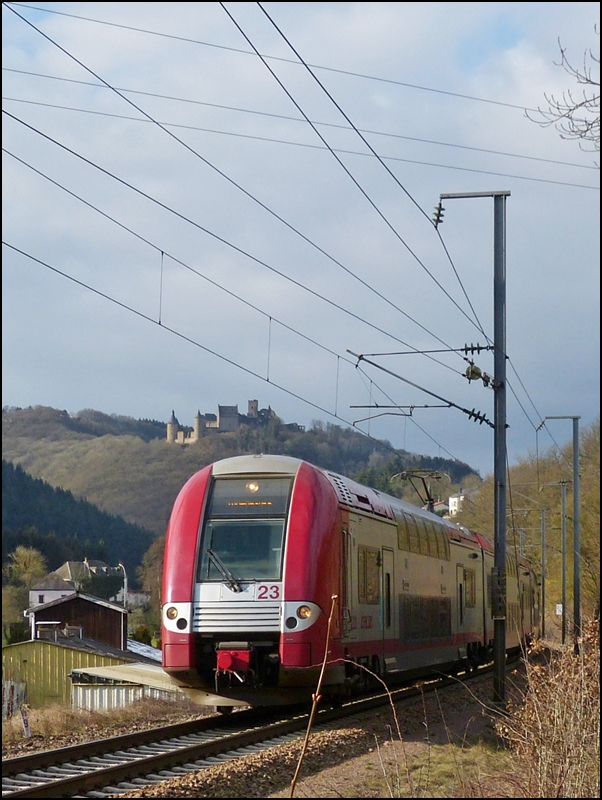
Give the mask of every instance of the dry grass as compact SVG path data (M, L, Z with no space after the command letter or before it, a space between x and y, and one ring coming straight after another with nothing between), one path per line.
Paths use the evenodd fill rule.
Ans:
M46 740L50 748L56 739L69 738L80 740L84 731L88 740L115 735L120 732L131 732L180 721L188 713L192 719L204 712L200 707L187 700L169 702L151 699L144 699L121 708L98 712L86 711L73 711L63 705L54 705L36 709L28 709L28 721L33 738ZM23 726L21 716L18 712L13 718L2 722L2 732L3 746L24 742Z
M439 707L439 723L444 725L446 741L434 746L416 748L401 732L393 704L395 727L386 747L377 743L378 767L366 781L366 796L376 796L372 792L380 790L380 796L399 797L446 797L587 798L600 797L600 657L599 624L597 620L585 624L577 653L572 643L559 651L550 651L541 642L534 645L524 662L524 680L510 687L511 699L504 711L480 700L483 714L490 719L489 734L481 728L477 737L468 734L459 738L448 729L443 708ZM428 742L429 719L425 708L425 738Z
M535 647L527 664L528 688L522 703L509 708L509 715L497 724L499 732L517 758L524 774L519 796L538 798L587 798L600 796L600 655L599 622L595 620L586 624L579 645L579 652L575 653L571 644L561 651L534 662L533 657L541 656L541 647Z

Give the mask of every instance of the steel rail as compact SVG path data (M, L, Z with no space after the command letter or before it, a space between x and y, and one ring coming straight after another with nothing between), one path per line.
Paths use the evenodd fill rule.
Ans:
M285 719L265 724L266 715L282 714L282 709L270 710L264 708L238 712L226 718L208 717L191 722L121 736L3 761L3 798L45 798L68 797L94 791L94 796L110 795L116 784L132 789L161 781L249 754L245 749L258 744L263 749L282 744L282 737L297 738L305 734L310 714L296 712ZM314 731L335 722L383 706L409 699L484 675L493 668L489 665L453 678L447 676L400 688L349 701L337 708L323 709L315 716ZM230 732L234 726L240 730Z

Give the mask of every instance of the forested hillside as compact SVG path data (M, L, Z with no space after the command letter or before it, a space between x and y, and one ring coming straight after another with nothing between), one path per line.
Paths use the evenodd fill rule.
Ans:
M40 479L34 479L21 468L2 460L2 564L19 545L34 548L42 554L50 572L68 560L99 559L108 561L112 565L122 562L132 575L155 537L150 531L126 522L121 517L106 514L88 502L75 499L69 491L54 488Z
M573 514L573 461L572 442L559 449L555 447L546 452L524 458L509 470L507 488L507 552L524 552L540 573L542 562L542 524L545 524L546 541L544 564L546 572L546 608L551 626L559 623L554 608L561 602L562 558L562 531L564 526L566 537L566 578L567 604L572 608L574 570L573 565L574 541ZM600 613L600 420L580 431L579 465L580 481L580 560L581 597L584 614ZM494 529L494 485L491 476L481 486L479 491L466 497L458 522L492 537ZM566 505L564 522L562 516L562 484L566 490Z
M388 477L410 467L437 470L447 475L449 488L471 477L478 481L478 477L468 465L450 460L426 457L395 450L387 443L378 443L353 430L316 422L309 431L291 429L276 418L260 428L241 426L240 431L228 433L205 432L198 442L188 445L168 444L165 438L166 423L105 415L88 409L72 416L65 411L36 406L25 409L3 409L3 458L20 466L32 476L87 500L104 511L159 534L164 533L174 500L185 481L197 470L218 459L249 453L283 454L305 459L325 468L372 483L381 489L388 484ZM414 494L411 501L420 502Z

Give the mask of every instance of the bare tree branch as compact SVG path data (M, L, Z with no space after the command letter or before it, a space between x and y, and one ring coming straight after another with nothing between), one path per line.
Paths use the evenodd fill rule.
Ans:
M562 67L578 84L584 87L579 98L571 88L563 92L561 97L543 94L548 105L547 109L539 107L536 115L532 116L528 111L524 112L529 119L543 127L555 126L563 139L576 139L584 151L600 151L600 94L599 69L600 59L589 49L584 52L583 67L577 70L569 61L559 39L558 43L562 61L554 63ZM593 68L598 72L597 78L592 73Z

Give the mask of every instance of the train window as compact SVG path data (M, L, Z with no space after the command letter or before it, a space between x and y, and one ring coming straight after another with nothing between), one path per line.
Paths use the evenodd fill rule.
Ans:
M417 521L419 536L419 552L423 555L429 555L428 531L427 527L427 523L425 519L419 516L416 521Z
M281 580L284 530L292 482L292 478L256 477L215 479L203 530L197 577L198 581L225 581L232 586L240 581Z
M379 604L380 598L379 549L361 546L358 549L358 599L360 603L373 604Z
M202 581L233 581L276 580L281 579L281 572L284 526L284 519L278 520L274 519L224 520L208 520L204 528L201 554L197 580Z
M408 529L409 541L409 551L415 553L420 553L420 544L419 531L416 519L411 514L407 514L406 517Z
M395 516L397 524L398 542L398 549L406 551L410 550L408 526L407 520L404 514L400 511L395 510Z
M464 572L465 596L465 606L468 608L472 608L476 607L476 581L475 570L471 569L465 569Z
M448 639L452 634L452 617L451 598L440 598L406 595L400 595L400 637L402 642L436 641L438 639Z
M512 554L508 553L506 559L506 568L508 573L512 576L517 577L518 575L516 557Z
M429 555L435 558L439 557L438 556L438 552L437 531L434 523L429 520L424 522L426 522L428 541Z
M292 481L290 478L258 477L227 479L215 479L207 517L253 517L284 516L287 510Z
M449 560L450 558L449 540L448 540L445 529L442 525L436 525L436 531L438 550L438 556L440 559Z

